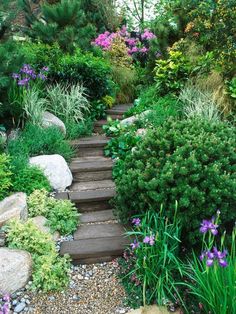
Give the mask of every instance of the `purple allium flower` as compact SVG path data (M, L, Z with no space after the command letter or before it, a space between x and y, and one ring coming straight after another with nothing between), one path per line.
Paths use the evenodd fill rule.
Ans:
M219 259L218 261L220 266L223 267L227 267L228 265L227 261L223 259Z
M16 73L13 73L12 76L13 79L19 79L20 77L20 75Z
M218 233L218 229L217 231L218 225L214 224L214 218L211 219L213 220L203 220L201 224L200 231L201 233L205 233L209 231L214 235L217 235Z
M135 226L139 226L141 222L141 219L139 218L134 218L133 217L132 222Z
M132 250L134 250L139 247L139 241L138 243L135 239L134 242L130 244Z
M209 268L210 267L213 265L214 261L213 259L207 259L206 264Z

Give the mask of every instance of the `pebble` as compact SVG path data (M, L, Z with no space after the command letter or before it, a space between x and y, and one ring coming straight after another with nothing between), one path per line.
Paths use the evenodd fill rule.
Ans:
M83 280L84 278L82 275L78 274L77 277L79 280Z
M14 312L19 313L23 311L26 306L27 305L23 302L20 303L15 307Z

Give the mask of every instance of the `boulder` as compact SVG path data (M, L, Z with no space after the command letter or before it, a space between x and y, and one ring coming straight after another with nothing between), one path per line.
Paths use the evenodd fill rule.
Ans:
M171 313L166 309L166 307L154 305L149 306L142 307L139 309L133 310L127 314L167 314ZM178 313L180 314L180 311L176 311L178 312L173 312L177 314Z
M38 166L44 173L44 174L48 179L53 189L59 191L64 191L67 187L71 185L73 179L72 174L65 160L62 156L56 154L54 155L43 155L30 158L30 164L34 166Z
M33 222L41 232L46 233L51 235L52 240L57 241L59 240L60 236L59 232L57 232L57 231L52 234L48 225L48 219L43 216L39 216L32 218L32 220Z
M62 133L66 134L66 129L65 125L61 120L51 113L46 111L43 114L42 121L42 125L45 129L46 128L54 126L58 127L62 132Z
M25 251L7 248L0 248L0 293L13 293L18 290L24 287L30 279L32 270L32 259L29 253Z
M2 226L11 219L14 218L19 219L23 221L26 221L28 216L27 205L27 197L25 193L19 192L21 193L16 193L6 198L0 202L0 227Z
M140 119L142 119L146 117L146 116L152 112L152 110L147 110L137 115L132 116L125 119L121 120L120 124L124 126L126 126L131 125L138 121Z

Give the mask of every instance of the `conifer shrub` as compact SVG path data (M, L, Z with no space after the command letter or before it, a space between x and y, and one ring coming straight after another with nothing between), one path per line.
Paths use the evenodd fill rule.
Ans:
M164 123L164 124L149 132L143 140L137 146L136 150L125 159L121 176L116 179L117 189L117 195L115 199L118 217L124 222L130 219L133 215L142 213L150 209L158 210L161 204L168 209L169 217L173 215L176 200L178 202L179 214L183 224L183 239L186 245L196 244L199 234L199 220L213 216L218 208L221 212L221 221L224 228L231 228L234 224L236 217L235 207L236 203L236 129L232 126L223 122L211 122L198 119L181 121L171 118Z

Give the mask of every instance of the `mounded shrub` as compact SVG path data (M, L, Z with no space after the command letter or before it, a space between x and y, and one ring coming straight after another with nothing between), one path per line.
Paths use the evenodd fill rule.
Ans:
M183 238L186 245L195 244L199 235L199 221L215 214L218 208L221 212L221 222L224 227L232 227L236 218L235 206L236 202L236 129L225 122L212 123L204 120L181 120L169 119L165 123L149 133L132 154L127 156L121 176L116 179L117 189L117 195L115 199L118 215L122 221L126 221L135 214L139 214L150 209L158 210L161 204L168 209L169 215L173 216L176 199L178 203L178 211L183 223Z
M1 200L5 197L6 197L12 184L11 178L12 174L10 170L10 160L8 156L4 154L0 154L0 200Z

